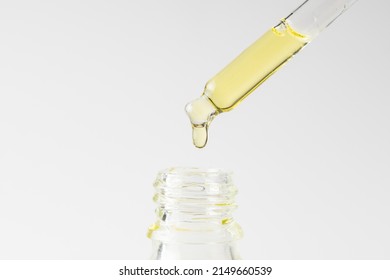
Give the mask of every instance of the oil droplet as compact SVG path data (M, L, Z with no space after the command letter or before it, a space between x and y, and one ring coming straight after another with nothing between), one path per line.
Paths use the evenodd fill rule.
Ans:
M158 230L160 227L161 226L157 223L152 224L148 229L147 234L148 239L149 238L151 238L154 231Z
M208 136L208 125L200 126L193 126L192 128L192 132L193 144L198 148L202 148L207 144Z
M226 218L222 219L221 223L224 225L228 224L232 222L232 219L230 218Z

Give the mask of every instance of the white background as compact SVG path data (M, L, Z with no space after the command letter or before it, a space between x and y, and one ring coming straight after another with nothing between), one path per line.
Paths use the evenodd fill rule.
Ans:
M390 188L390 129L388 67L390 46L387 14L390 4L386 1L360 1L233 111L220 116L212 123L208 146L202 150L195 149L191 142L190 124L184 112L184 105L201 94L204 84L247 46L296 7L301 1L274 0L150 1L0 1L0 259L147 259L151 248L144 232L154 220L153 181L158 171L173 166L219 167L234 171L239 194L235 217L246 233L239 245L242 257L248 259L390 259Z

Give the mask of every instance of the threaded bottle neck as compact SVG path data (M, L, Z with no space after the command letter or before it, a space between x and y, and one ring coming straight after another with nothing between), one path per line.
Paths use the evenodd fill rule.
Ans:
M158 174L154 184L155 190L154 200L157 205L156 212L157 220L149 229L148 235L151 239L167 243L178 243L195 244L231 242L241 237L241 230L239 226L232 218L232 213L236 207L235 201L235 197L237 190L232 181L232 173L217 169L177 168L171 168L162 171Z

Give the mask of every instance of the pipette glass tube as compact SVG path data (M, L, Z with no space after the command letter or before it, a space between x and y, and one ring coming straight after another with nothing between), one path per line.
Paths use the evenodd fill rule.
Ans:
M203 94L195 100L187 104L185 108L192 125L192 136L194 145L199 148L203 148L207 144L209 126L214 117L223 112L231 111L237 105L298 52L353 4L356 0L307 0L274 27L269 30L211 79L206 83Z

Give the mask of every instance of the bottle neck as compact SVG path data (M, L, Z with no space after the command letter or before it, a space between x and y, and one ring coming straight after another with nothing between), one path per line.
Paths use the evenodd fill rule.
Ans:
M157 220L149 229L148 236L153 242L153 249L152 258L177 259L225 259L238 258L235 247L235 241L241 237L242 233L238 224L233 220L232 213L236 206L234 199L237 191L232 182L230 173L213 169L203 170L192 168L172 168L159 173L154 185L155 189L154 200L157 204L156 212Z

